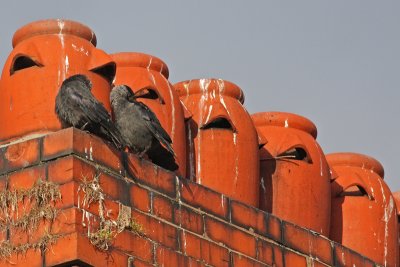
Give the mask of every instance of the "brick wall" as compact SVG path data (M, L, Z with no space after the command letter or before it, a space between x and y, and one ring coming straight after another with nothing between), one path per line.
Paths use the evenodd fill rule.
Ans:
M231 199L207 188L189 181L183 182L172 173L163 170L145 160L129 154L115 151L98 138L75 129L70 128L47 135L0 147L0 182L1 196L23 195L14 208L11 200L4 201L0 208L1 237L0 254L2 266L223 266L376 266L372 261L355 252L313 232ZM53 196L50 201L43 201L47 196L37 199L26 197L44 186L55 186L62 199ZM21 226L21 218L30 218L35 210L39 210L36 221L30 219L25 227ZM53 217L45 217L44 202L47 210L57 211ZM101 243L102 238L109 241ZM97 240L92 234L97 233Z

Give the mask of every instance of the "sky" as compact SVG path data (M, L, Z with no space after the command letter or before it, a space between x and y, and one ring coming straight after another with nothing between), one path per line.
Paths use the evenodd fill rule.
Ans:
M220 78L234 82L241 87L245 94L245 107L251 113L266 111L282 111L295 113L309 118L318 128L318 141L325 153L342 152L355 152L372 156L381 162L385 169L385 180L393 192L400 190L400 106L398 102L400 98L400 1L352 0L316 0L288 1L266 0L239 1L235 0L161 1L109 1L79 0L58 1L50 0L30 1L13 0L2 4L0 11L0 62L2 66L12 48L11 43L13 33L20 27L35 20L53 18L73 19L87 25L97 34L98 47L109 53L128 51L144 52L159 57L168 64L171 83L194 78Z

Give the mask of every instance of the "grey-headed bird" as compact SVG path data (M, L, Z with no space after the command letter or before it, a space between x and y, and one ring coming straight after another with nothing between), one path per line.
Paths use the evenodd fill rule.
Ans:
M179 167L175 161L175 154L172 147L172 141L168 133L164 130L156 116L146 105L136 100L136 97L128 86L124 85L120 85L113 88L110 95L110 100L114 115L115 123L123 138L123 145L127 147L130 151L142 157L146 154L152 162L166 169L174 171Z
M85 75L77 74L65 79L62 84L56 97L55 111L61 123L63 128L70 127L72 126L87 131L112 142L117 148L122 148L122 137L119 131L112 121L111 116L100 102L95 98L91 92L92 84L90 80Z

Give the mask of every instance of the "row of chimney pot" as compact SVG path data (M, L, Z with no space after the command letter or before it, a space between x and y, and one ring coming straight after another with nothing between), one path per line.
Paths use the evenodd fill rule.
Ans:
M260 208L281 218L312 230L357 251L384 266L397 266L399 261L398 224L395 199L383 179L384 173L382 165L374 159L360 154L344 153L325 155L316 140L317 128L310 120L295 114L279 112L263 112L249 115L243 105L244 99L243 91L236 84L220 79L193 79L172 85L168 80L169 73L167 65L157 57L135 52L108 54L96 47L96 36L90 28L77 22L59 19L33 22L17 30L12 41L13 49L5 63L0 82L0 141L4 143L30 134L56 131L62 128L54 111L55 97L61 84L65 78L78 73L87 75L92 82L94 95L110 113L109 96L111 84L127 84L156 115L171 138L179 167L177 174L252 206Z

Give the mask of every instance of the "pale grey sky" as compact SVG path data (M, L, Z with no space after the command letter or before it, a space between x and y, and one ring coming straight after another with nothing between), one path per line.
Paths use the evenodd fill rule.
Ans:
M96 33L99 47L107 52L132 51L145 52L161 58L169 65L171 83L187 79L213 77L229 80L239 85L245 93L245 106L250 113L276 110L296 113L311 119L318 127L318 141L326 153L348 151L366 154L378 159L385 167L385 179L393 191L400 190L400 126L399 122L400 108L400 12L400 1L350 0L280 1L276 0L230 1L203 0L199 1L109 1L79 0L57 1L52 0L30 1L13 0L3 3L0 10L0 61L2 66L11 49L12 35L18 28L31 21L49 18L63 18L76 20L90 26Z

